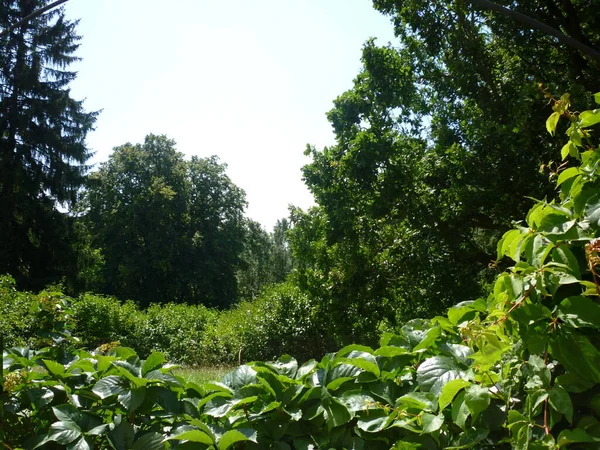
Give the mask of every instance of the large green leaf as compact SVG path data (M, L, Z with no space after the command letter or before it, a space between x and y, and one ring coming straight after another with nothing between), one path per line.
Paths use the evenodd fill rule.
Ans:
M581 127L588 127L600 123L600 109L590 110L581 112L579 116L581 123Z
M289 355L284 355L279 357L277 361L267 363L268 366L274 368L279 374L284 375L292 379L296 377L296 374L298 370L298 364L297 360Z
M448 382L443 386L438 402L440 410L443 410L446 406L450 404L456 395L460 391L471 384L470 382L460 378L458 378Z
M136 438L132 448L134 450L162 450L165 448L164 444L163 437L160 433L154 432L149 432L143 434L137 438Z
M433 412L436 410L437 404L434 394L429 392L410 392L396 399L395 407L398 409L412 409Z
M489 389L475 384L467 387L465 391L465 403L469 409L474 421L476 420L480 413L484 411L489 407L491 400Z
M549 340L551 353L566 369L575 373L582 378L596 383L600 383L600 352L590 341L586 336L576 333L571 332L563 327L558 332L552 333Z
M331 398L327 405L322 405L325 412L325 417L327 425L330 430L334 428L344 424L348 422L352 417L347 407L334 398Z
M548 391L549 395L549 402L552 407L557 411L565 415L565 416L570 423L573 419L573 405L570 396L566 390L559 385L555 385Z
M466 371L458 364L454 358L439 355L427 359L417 368L417 381L421 390L431 392L436 395L440 394L445 384L455 379L466 377Z
M247 365L242 365L233 371L227 374L222 378L221 382L235 390L240 388L248 384L253 384L257 382L256 375L256 371Z
M81 436L79 439L73 442L67 446L67 450L92 450L94 447L93 443L90 439L90 438L85 436Z
M360 430L371 433L376 433L384 429L393 419L393 417L382 409L374 409L361 413L358 420L357 425Z
M149 372L161 366L166 360L163 354L158 352L153 352L144 362L142 366L141 373L145 376Z
M54 397L54 392L50 389L46 387L41 388L33 388L26 391L27 395L36 408L40 409L49 404L53 401Z
M43 361L44 365L48 371L51 374L59 377L65 374L65 367L61 364L57 362L51 360L47 360L45 359L41 361Z
M373 407L376 403L375 399L368 391L358 390L345 391L340 398L340 401L347 407L349 411L353 412L360 411L365 411Z
M123 391L118 394L117 399L128 411L132 412L136 410L142 404L146 397L146 388L143 386L133 389L128 389Z
M92 389L92 391L102 399L118 394L124 391L127 387L124 380L118 376L111 375L103 378L96 383Z
M249 429L243 429L239 428L241 429L230 430L222 435L218 442L218 450L226 450L234 444L240 442L249 441L257 443L257 436L256 431Z
M591 224L596 227L600 226L600 193L592 196L587 200L585 208L585 219Z
M433 433L441 428L444 423L444 415L442 414L436 415L428 413L424 413L422 416L423 433Z
M119 423L115 428L108 432L108 437L115 450L131 450L133 446L135 438L135 433L133 428L131 424L125 420L124 420Z
M168 440L184 440L192 442L196 442L208 445L212 445L214 442L210 436L204 432L200 430L187 430L180 433L169 436Z
M482 428L470 428L465 431L459 434L455 440L453 440L452 445L446 448L446 450L457 450L462 449L471 448L486 438L490 431Z
M562 321L575 328L584 327L600 328L600 304L590 298L581 296L567 297L560 303L558 316Z
M57 442L58 444L65 445L69 444L79 438L83 434L80 428L74 421L61 421L51 424L48 434L48 439Z
M589 434L584 430L580 428L576 428L572 430L567 429L562 431L561 432L558 437L558 442L559 447L564 447L572 443L600 443L600 439Z

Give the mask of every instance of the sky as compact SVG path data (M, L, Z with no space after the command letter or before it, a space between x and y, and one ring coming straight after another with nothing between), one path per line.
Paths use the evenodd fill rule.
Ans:
M366 39L375 38L379 44L395 43L391 21L373 9L370 0L168 0L70 0L65 5L67 17L81 20L76 30L83 37L77 55L83 59L70 67L79 74L71 86L71 97L83 100L87 111L101 110L95 130L87 136L88 147L96 153L91 162L97 164L107 160L113 148L126 143L141 143L147 134L164 134L177 142L177 149L188 157L217 155L228 167L227 173L234 183L245 191L248 204L246 215L270 231L277 220L288 216L289 204L306 209L315 203L302 178L301 167L311 161L303 153L308 143L320 149L336 141L325 114L332 108L334 99L350 88L361 67L361 49Z

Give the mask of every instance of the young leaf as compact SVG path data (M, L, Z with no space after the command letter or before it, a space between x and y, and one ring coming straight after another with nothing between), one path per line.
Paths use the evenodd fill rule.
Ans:
M588 127L596 124L600 122L600 109L593 109L595 110L584 111L580 113L579 118L581 122L581 127Z
M555 112L549 116L546 122L546 127L548 132L552 135L554 135L560 116L560 112Z
M463 379L458 378L447 383L443 387L438 401L439 405L439 410L442 411L446 406L450 404L458 392L472 383Z

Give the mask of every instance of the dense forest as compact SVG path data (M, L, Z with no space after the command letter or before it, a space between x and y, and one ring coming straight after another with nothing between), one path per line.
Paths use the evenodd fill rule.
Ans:
M324 148L305 147L311 161L301 171L317 205L307 211L295 207L269 231L245 216L245 192L227 176L227 166L216 157L186 159L169 136L149 134L142 143L122 143L99 168L90 169L86 140L100 112L88 111L68 90L77 73L69 71L82 38L60 4L41 0L0 0L0 276L0 331L7 350L2 413L14 427L7 448L94 448L230 448L508 448L529 449L594 448L600 443L599 297L600 234L599 159L593 127L600 122L600 12L594 0L430 0L373 0L374 8L389 17L398 41L383 46L371 39L363 44L361 66L351 88L336 98L327 116L335 135L335 144ZM166 359L190 365L269 361L286 353L280 360L241 366L217 385L184 385L169 372Z

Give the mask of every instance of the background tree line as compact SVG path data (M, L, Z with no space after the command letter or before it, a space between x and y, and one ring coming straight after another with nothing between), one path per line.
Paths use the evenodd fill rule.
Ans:
M492 262L498 237L530 208L530 198L552 198L554 192L542 165L551 160L552 137L543 133L547 112L539 82L554 92L568 92L582 109L592 105L587 92L597 92L600 67L596 59L562 44L558 39L470 1L431 0L426 6L419 0L374 0L374 7L391 18L398 41L384 46L370 40L363 46L362 67L351 89L339 96L327 116L336 135L336 144L323 149L306 148L313 160L302 171L318 205L309 211L295 210L270 233L244 217L245 193L229 179L216 157L185 160L168 137L149 135L143 144L121 145L99 169L88 175L85 135L92 129L97 113L84 112L81 103L69 97L68 84L76 75L66 70L80 39L60 8L41 16L2 36L0 54L2 61L0 234L11 238L0 240L0 271L12 274L24 289L38 289L65 276L73 291L90 289L147 304L167 301L226 306L240 299L256 297L263 285L287 280L307 295L325 329L340 342L369 341L381 326L394 326L411 317L438 314L456 302L482 295L497 269ZM599 18L592 0L499 0L495 3L542 22L596 50L600 47ZM5 29L48 2L4 0L0 9L0 26ZM71 213L60 212L58 204L69 206Z
M93 290L125 299L134 299L142 306L157 302L182 302L224 307L238 300L238 289L243 296L255 296L262 285L282 280L292 264L283 233L288 225L284 219L272 235L244 217L245 193L226 176L226 166L215 157L186 160L175 148L175 142L163 136L148 135L143 144L128 144L115 148L108 161L92 172L86 164L92 155L85 145L86 134L92 131L98 112L85 112L81 102L71 98L68 86L77 74L67 70L82 39L75 32L76 23L66 19L62 8L55 9L10 28L49 3L41 0L5 1L0 7L0 25L5 32L0 41L1 87L0 112L0 272L13 274L21 288L38 290L50 283L64 280L71 291Z

